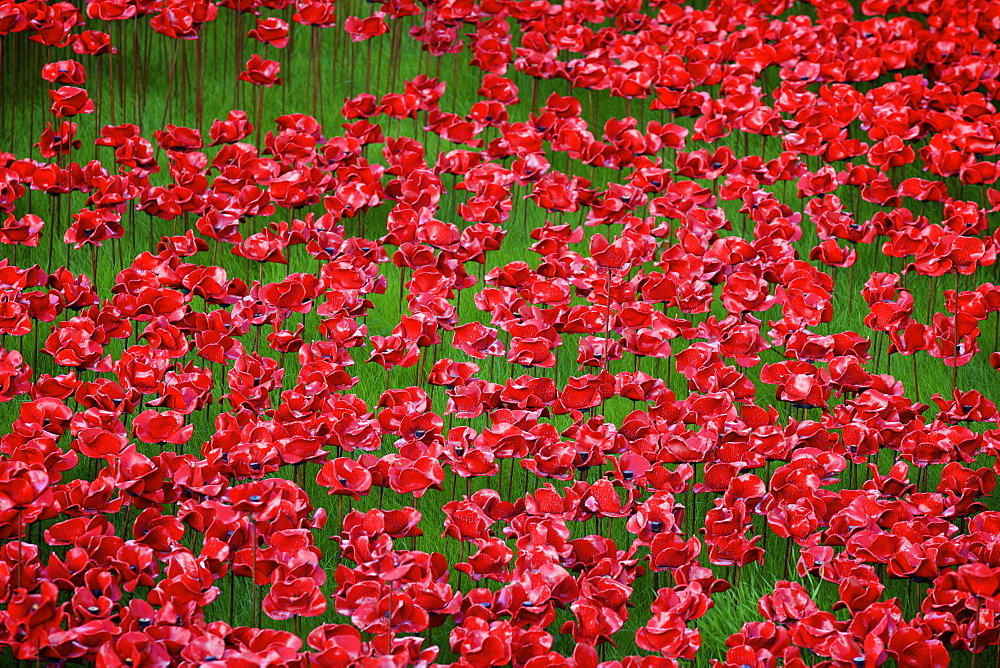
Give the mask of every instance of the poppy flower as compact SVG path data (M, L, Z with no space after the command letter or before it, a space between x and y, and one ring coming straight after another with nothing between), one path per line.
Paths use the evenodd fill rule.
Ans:
M199 130L170 124L167 124L162 130L158 130L153 133L158 144L163 150L184 152L200 150L202 146L201 134Z
M253 125L248 122L246 112L239 110L230 110L225 120L214 120L209 133L211 140L210 146L235 143L251 135L254 129Z
M433 385L448 387L466 384L480 369L479 365L471 362L458 363L449 358L441 358L435 362L430 372L428 382Z
M344 23L344 28L347 33L351 35L352 41L356 42L363 41L382 35L388 32L389 28L384 19L385 14L381 12L377 12L369 17L362 18L355 16L348 16Z
M297 11L292 16L293 20L303 25L308 25L320 27L333 27L336 21L335 8L334 3L323 0L310 0L296 4Z
M76 138L78 125L71 121L63 121L55 130L51 123L47 123L36 145L43 158L50 159L60 155L67 155L81 147L81 140Z
M444 480L444 470L437 461L427 456L423 456L414 461L401 457L397 457L392 460L389 467L389 482L392 490L400 494L412 494L415 498L419 498L430 488L440 489L440 485Z
M467 617L462 624L451 631L450 638L451 648L469 661L482 666L497 666L509 664L511 659L511 643L513 632L511 624L505 621L489 622L477 617Z
M507 106L512 106L518 104L520 100L518 96L519 91L517 87L510 79L488 71L481 80L481 84L477 94L487 99L498 101Z
M75 317L56 325L47 339L42 351L52 356L58 365L106 371L111 371L111 356L103 356L104 350L103 341L107 340L103 333L98 332L96 323L88 317Z
M560 393L554 405L554 410L557 414L573 411L585 411L598 405L604 400L614 395L614 378L607 371L603 371L599 374L574 377L569 378L566 386Z
M413 366L418 362L419 352L415 342L409 342L399 335L391 335L386 337L376 336L371 336L372 346L372 351L368 361L377 363L388 370L396 366L409 367Z
M165 411L161 413L154 410L148 410L140 413L133 418L132 429L135 436L144 443L182 445L188 441L193 433L194 425L185 425L183 415L174 411Z
M282 84L282 79L278 75L280 71L280 66L278 62L273 60L265 60L258 54L253 54L247 62L244 70L238 74L237 79L243 81L259 86L271 87Z
M348 495L357 500L362 496L368 494L372 485L372 475L366 468L355 461L344 457L339 457L325 462L317 477L317 484L328 489L328 493L332 495Z
M48 645L47 639L48 634L58 629L66 615L65 608L57 605L58 589L52 582L41 581L38 593L30 594L28 589L19 588L12 592L12 597L7 607L9 624L20 639L15 654L19 660L40 660L39 648L44 644Z
M259 18L258 16L256 26L248 32L247 37L272 46L279 49L285 48L289 41L289 28L288 24L285 20L275 17Z
M110 53L117 53L117 49L111 45L110 35L104 32L93 30L85 30L75 35L71 45L73 52L80 55L86 54L93 55L100 55Z
M72 60L65 60L45 64L42 69L42 78L51 83L57 83L78 86L82 86L86 80L86 72L84 66L79 62Z
M295 616L314 617L322 615L326 610L326 599L321 590L314 579L310 577L290 578L273 583L268 593L262 601L263 612L273 619L285 620Z
M0 243L23 245L29 247L37 247L41 232L45 225L41 218L33 214L26 214L18 220L12 213L8 213L5 221L0 230Z
M273 307L280 313L289 314L294 312L305 313L312 309L311 301L319 296L320 290L319 280L312 274L295 273L287 276L281 281L276 283L270 283L261 287L258 293L259 298L265 303Z
M95 145L116 148L124 146L128 140L138 137L141 129L136 125L127 123L115 126L106 125L101 128L100 133L101 137L95 140Z
M619 237L610 242L599 232L590 239L590 253L599 267L603 269L619 271L625 269L634 260L638 250L628 237Z
M107 209L93 210L85 209L73 215L73 223L68 227L63 239L65 243L73 245L75 249L79 249L88 244L101 247L104 241L124 237L124 229L120 222L120 215L113 211Z
M908 144L904 143L903 139L895 135L891 135L873 146L868 150L868 158L870 163L884 171L903 166L914 161L916 157L913 147Z
M284 376L284 371L274 359L254 353L237 356L233 366L227 373L230 391L225 397L235 407L247 407L254 410L270 406L271 401L270 392L280 387Z
M31 379L32 375L31 369L25 362L21 354L14 350L1 350L0 355L0 402L10 401L18 395L28 394L32 387Z
M49 95L53 102L51 109L52 113L61 118L74 116L78 114L88 114L94 112L94 102L90 99L86 90L75 86L63 86L57 89L49 91Z
M953 392L953 401L947 401L938 394L933 395L932 399L941 410L937 418L951 422L971 421L980 422L991 422L1000 420L1000 416L994 403L975 390L962 392L956 388Z
M268 262L282 264L289 264L284 252L287 245L269 229L265 229L260 232L251 235L239 243L232 251L234 255L247 258L259 262ZM264 210L273 209L270 205L266 205Z
M915 668L919 665L938 666L948 665L950 660L947 649L941 641L931 637L932 630L917 626L902 626L892 634L887 645L887 652L902 666Z
M486 327L477 322L471 322L454 328L453 332L452 345L463 352L476 359L484 359L489 355L501 355L505 352L503 345L497 338L497 333L495 329Z
M639 647L646 650L658 652L670 658L683 658L692 659L697 651L701 644L701 636L699 630L688 628L684 619L679 614L668 612L656 613L648 624L639 629L636 636L636 642Z

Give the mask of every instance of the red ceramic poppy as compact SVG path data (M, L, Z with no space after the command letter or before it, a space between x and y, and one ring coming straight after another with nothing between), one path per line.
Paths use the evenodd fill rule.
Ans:
M348 495L357 500L368 493L372 484L372 477L369 471L353 460L346 458L337 458L332 460L328 460L318 474L317 483L322 486L328 488L328 493L332 495Z
M94 113L94 102L90 98L86 90L73 86L63 86L57 89L48 91L53 103L51 109L52 113L61 118L74 116L78 114Z
M282 19L275 17L269 17L265 18L258 18L256 26L248 32L247 37L280 49L285 47L289 41L289 27L287 22Z
M117 49L111 45L111 37L106 33L93 30L85 30L75 35L75 38L72 43L72 50L77 54L99 55L106 54L113 54L117 53Z
M68 84L74 86L81 86L87 82L87 73L82 64L74 60L61 60L54 63L47 63L42 66L42 78L51 83Z
M0 231L0 243L11 244L17 244L32 247L37 246L41 232L45 225L41 218L33 214L26 214L20 219L15 218L13 214L9 213Z
M349 16L344 23L344 28L351 36L353 42L364 41L387 33L389 29L384 20L385 13L380 12L376 12L373 16L362 18L354 16Z
M282 79L278 75L280 71L280 66L278 62L273 60L265 60L258 54L253 54L247 62L244 70L238 74L237 79L258 86L271 87L282 84Z
M153 410L148 410L136 415L132 422L133 433L140 440L147 443L165 444L167 443L176 445L186 443L193 433L194 425L185 425L182 414L172 411L166 411L159 413Z

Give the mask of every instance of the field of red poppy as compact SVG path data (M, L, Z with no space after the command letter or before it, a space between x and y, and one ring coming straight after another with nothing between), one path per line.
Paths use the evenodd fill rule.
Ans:
M1000 665L1000 504L997 500L1000 283L997 279L1000 3L939 0L645 2L630 0L339 0L0 0L0 350L0 662L103 666L511 666L537 668Z

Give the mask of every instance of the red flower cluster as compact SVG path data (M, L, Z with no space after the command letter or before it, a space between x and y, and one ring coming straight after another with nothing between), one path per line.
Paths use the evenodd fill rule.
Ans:
M995 109L1000 11L989 3L827 2L797 16L788 0L716 2L701 10L665 2L385 2L369 15L340 17L329 0L134 3L90 0L84 4L28 2L0 6L0 31L26 63L47 55L40 77L51 105L33 157L0 153L0 335L0 402L10 402L10 425L0 440L0 644L19 660L123 666L428 666L447 657L456 666L660 668L706 658L701 623L723 596L747 595L739 574L753 563L782 576L754 595L760 619L743 621L711 660L717 668L784 665L944 666L953 652L981 653L1000 644L1000 516L990 503L1000 466L1000 413L987 388L961 387L959 368L1000 368L997 335L984 325L1000 316L996 269L1000 124ZM205 48L171 43L166 109L184 118L153 129L118 120L145 105L145 91L116 108L145 71L126 72L119 49L141 62L141 39L201 41L216 20L239 38L234 79L254 85L255 104L203 124ZM338 134L320 122L323 78L343 88L341 61L365 72L363 93L352 78ZM456 61L456 73L397 81L400 53L412 47ZM311 111L263 117L288 91L267 89L301 77L313 95ZM310 71L268 58L308 34ZM477 68L475 102L459 104L459 55ZM93 160L73 162L86 136L78 114L96 117ZM802 583L813 578L838 591L832 610L823 609ZM950 391L921 394L918 363L937 385L951 375ZM541 80L562 79L568 94L539 95ZM294 624L295 633L264 628L264 617ZM893 581L906 581L907 597L888 596ZM324 34L334 34L334 60L325 57ZM246 38L262 50L244 60ZM651 589L649 609L634 606Z

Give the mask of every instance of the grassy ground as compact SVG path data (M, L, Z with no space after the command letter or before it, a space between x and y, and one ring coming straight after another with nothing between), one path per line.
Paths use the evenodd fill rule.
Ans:
M247 40L240 56L230 47L252 22L221 9L220 20L207 25L202 42L177 43L152 33L147 24L127 22L111 30L120 51L110 70L108 57L82 57L99 113L78 119L83 147L72 159L83 161L96 157L111 166L111 148L91 149L95 128L106 123L135 122L147 138L166 122L200 127L206 135L211 122L233 108L246 109L254 122L260 101L264 120L289 112L313 113L322 123L326 137L341 133L340 107L345 97L368 89L377 95L389 92L393 65L397 92L404 81L422 73L436 74L449 82L441 107L463 115L475 100L481 73L467 65L468 55L428 58L420 53L418 44L405 38L399 60L392 65L388 36L370 46L334 39L328 29L313 33L293 22L293 42L283 53ZM9 150L19 157L39 155L30 148L49 116L46 90L33 82L43 63L64 56L18 37L5 41L0 113L0 137L10 137ZM715 606L699 623L703 644L697 665L725 655L724 640L746 621L758 619L756 603L785 573L784 548L772 539L765 565L745 568L739 587L714 597ZM42 243L34 249L0 247L0 253L22 266L37 264L49 271L66 264L74 273L91 273L91 256L85 251L69 251L60 239L72 213L83 207L85 197L79 193L55 199L36 191L18 205L17 216L34 211L47 222ZM106 298L118 272L162 236L193 227L194 217L165 222L140 214L126 216L126 238L101 250L95 283ZM847 291L849 270L835 270L834 321L814 329L819 334L853 330L872 337L862 321L867 309L857 290L872 271L898 270L897 260L885 258L877 247L859 247L855 292ZM517 187L504 247L488 255L488 268L523 259L535 265L538 259L526 251L529 231L547 221L580 223L578 214L555 218L522 197ZM417 549L443 552L452 563L459 561L459 543L440 537L444 521L440 508L449 500L453 482L449 473L442 491L432 491L419 501L424 536L416 541ZM951 372L940 362L920 353L916 367L922 396L914 396L914 375L909 360L893 360L891 371L905 383L908 396L929 404L932 393L951 394ZM243 259L220 252L217 261L232 276L273 282L290 272L315 272L317 264L300 245L289 249L289 267L272 264L249 268ZM387 335L405 311L395 287L402 278L394 264L381 266L391 289L373 299L375 307L366 320L370 335ZM607 657L639 653L634 644L635 630L647 622L655 590L651 576L636 581L632 614ZM977 388L995 401L994 372L985 359L998 346L987 322L981 351L958 375L961 389ZM259 90L235 80L242 63L254 52L280 60L285 86ZM944 310L942 292L952 287L950 278L908 277L906 286L914 292L917 320L930 323L931 313ZM249 582L236 579L236 615L227 620L230 578L219 582L223 594L206 611L207 617L245 626L254 623ZM512 69L507 74L520 86L522 103L510 109L511 121L527 119L535 85L539 105L551 92L568 93L565 81L533 81ZM368 348L355 348L353 373L361 379L353 390L372 407L383 389L383 369L366 363ZM584 115L597 135L607 118L625 115L625 101L598 92L596 105L583 94ZM424 141L431 166L438 151L456 148L421 130L419 122L382 122L387 134L406 134ZM426 385L413 368L392 370L392 387L423 385L434 400L434 411L444 414L444 392ZM575 335L567 335L558 353L558 378L578 375ZM240 225L244 235L260 230L267 222L323 212L320 206L294 212L281 211L269 219L257 218ZM42 323L37 344L32 333L18 340L7 336L5 347L22 351L30 362L49 329ZM374 239L384 234L389 202L364 216L365 236ZM213 432L214 408L191 417L196 429L191 444L202 444ZM337 502L314 482L318 466L310 465L308 491L314 504L326 506L333 517ZM775 403L784 420L790 415L787 405L774 401L774 388L758 382L759 366L748 372L757 385L759 405ZM461 190L446 193L438 218L461 225L456 209L466 196ZM488 314L476 310L471 299L480 286L459 294L461 319L489 322ZM811 578L806 584L826 610L838 597L835 586ZM630 401L618 397L605 403L605 417L617 425L634 407ZM316 536L331 574L338 555L328 537L337 530L331 525ZM481 376L498 383L523 370L485 364ZM286 367L285 390L293 385L299 363L290 356L284 359L261 346L261 354L272 354ZM803 258L818 241L813 228L805 221L803 239L795 245ZM430 642L442 648L441 660L448 659L448 625L430 632ZM6 430L17 415L19 400L0 406L0 424ZM463 354L448 347L448 335L441 346L422 354L464 359ZM620 180L623 174L598 168L593 175L597 185ZM305 620L305 631L320 623L344 621L331 607L324 617ZM682 377L675 372L667 377L679 400L689 393ZM886 596L897 595L909 606L905 583L890 581ZM412 500L387 492L383 507L412 506ZM49 356L37 356L36 373L58 373ZM629 545L631 538L620 521L613 526L618 546ZM556 168L590 176L590 168L575 164L566 170L561 156L552 160ZM721 202L738 233L741 215L732 202ZM555 651L572 653L572 638L556 635ZM317 338L317 315L305 317L307 340ZM611 372L633 369L632 355L611 364ZM742 155L743 141L737 133L722 141ZM860 221L871 217L876 208L863 202L855 214ZM575 538L594 531L592 524L571 523ZM377 494L350 505L362 511L377 504ZM783 359L780 350L763 353L763 364ZM481 419L453 422L481 429L489 423ZM932 221L940 219L940 207L932 204L925 211ZM585 241L574 248L585 253L589 236L601 229L587 227ZM360 219L346 221L350 234L360 234ZM986 278L962 279L963 289L972 289ZM651 359L638 363L647 374L657 372ZM342 15L369 11L350 2ZM292 630L294 625L265 619L265 625ZM78 466L70 475L90 475L89 463ZM119 356L126 343L114 342L107 352ZM191 258L191 262L212 263L210 252ZM519 475L514 482L514 495L527 491ZM473 490L490 485L490 480L472 479ZM226 391L223 378L216 378L217 397ZM766 158L778 154L777 142L769 143ZM773 308L763 319L778 320L781 311ZM879 463L886 471L890 453L881 453ZM378 160L380 147L370 147L368 158ZM659 119L658 112L645 111L644 120ZM755 532L766 531L761 518L756 518ZM692 129L691 119L675 119L677 123ZM59 233L51 252L48 234ZM794 210L802 210L804 202L789 201ZM180 361L204 362L191 354ZM991 509L1000 508L995 499L986 499ZM393 449L388 438L380 455ZM123 97L116 86L128 81ZM700 517L710 502L701 499ZM194 90L203 92L202 110ZM557 623L572 617L563 610ZM718 302L712 313L725 315ZM153 180L164 182L166 169ZM883 359L879 372L889 371ZM554 422L566 427L567 417ZM701 144L688 142L688 151ZM332 576L326 590L333 593Z

